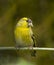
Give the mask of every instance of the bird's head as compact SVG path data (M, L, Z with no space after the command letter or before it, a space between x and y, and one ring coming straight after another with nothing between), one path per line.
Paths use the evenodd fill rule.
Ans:
M26 17L21 18L18 22L17 25L17 26L24 27L33 27L32 20Z

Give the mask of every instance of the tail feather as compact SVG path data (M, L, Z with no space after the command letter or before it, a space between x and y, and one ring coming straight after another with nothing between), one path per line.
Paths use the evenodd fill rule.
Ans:
M33 43L33 47L36 47L36 42L34 34L32 37L34 45ZM32 54L32 56L36 56L36 50L32 50L31 56Z
M34 56L35 58L36 54L36 50L33 50L31 54L31 56Z

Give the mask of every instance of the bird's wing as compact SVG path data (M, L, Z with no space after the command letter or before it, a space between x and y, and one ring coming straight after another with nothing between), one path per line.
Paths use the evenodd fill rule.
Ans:
M33 43L33 47L36 47L36 38L34 34L32 36Z

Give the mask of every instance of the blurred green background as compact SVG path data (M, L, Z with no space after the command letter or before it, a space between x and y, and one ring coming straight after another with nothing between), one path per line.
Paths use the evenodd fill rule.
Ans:
M20 18L22 18L22 17L28 17L32 19L34 26L33 30L36 37L36 41L37 41L37 46L39 46L39 47L52 47L53 48L54 47L54 0L0 0L0 46L15 46L15 39L14 39L14 28L17 22L17 18L19 20ZM29 61L31 61L29 62L30 63L30 62L34 62L33 65L35 64L35 65L54 65L54 51L37 51L37 57L34 58L30 56L30 53L28 51L20 51L20 52L18 52L18 53L20 57L22 57L28 61L29 58ZM6 58L6 60L8 60L8 62L10 63L9 61L11 59L10 57L12 57L12 59L14 63L13 57L15 59L16 57L15 56L18 56L18 55L16 55L16 52L11 50L11 51L9 51L9 53L7 52L5 53L5 51L2 51L0 56L2 55L1 61L0 61L2 65L2 62L6 63L7 61L4 61L4 58ZM9 54L9 53L14 52L14 56L12 56L13 55L13 53L12 54ZM25 65L30 65L30 64L27 64L27 62L25 61L26 64ZM8 59L7 56L10 58L9 60ZM13 64L9 64L9 65L13 65ZM6 53L8 53L6 56ZM24 65L23 63L21 65ZM4 53L5 53L5 56ZM22 61L22 59L21 60ZM24 60L23 61L24 62ZM32 63L31 64L32 65ZM4 53L3 53L4 52ZM22 54L22 55L21 55ZM10 55L11 55L11 56ZM18 57L17 57L18 58ZM6 64L5 64L6 65ZM8 65L8 64L7 64ZM20 64L19 65L20 65Z

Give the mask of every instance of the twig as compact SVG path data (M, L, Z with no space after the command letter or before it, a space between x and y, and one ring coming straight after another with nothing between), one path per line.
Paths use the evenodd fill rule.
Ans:
M36 47L22 47L18 48L14 47L0 47L0 50L17 50L15 49L19 50L17 49L22 50L48 50L51 51L49 50L54 51L54 48L48 48Z

